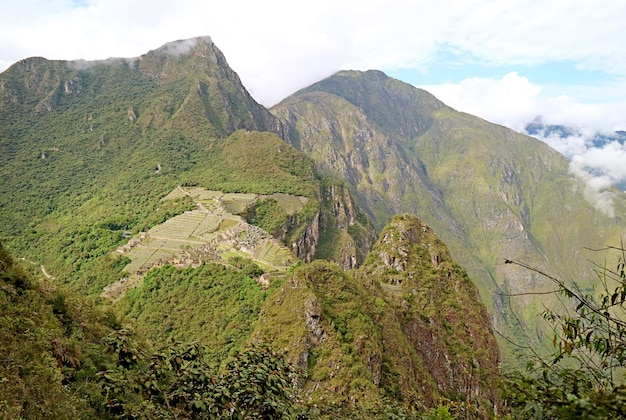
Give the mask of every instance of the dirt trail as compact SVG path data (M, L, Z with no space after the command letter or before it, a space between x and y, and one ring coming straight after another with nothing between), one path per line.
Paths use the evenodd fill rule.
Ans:
M40 268L44 276L50 280L55 280L55 277L51 276L47 271L44 265L41 265Z
M43 264L41 264L40 267L40 269L42 273L47 279L51 280L55 280L55 277L49 274ZM38 263L29 260L23 257L21 257L21 260L33 265L35 265Z

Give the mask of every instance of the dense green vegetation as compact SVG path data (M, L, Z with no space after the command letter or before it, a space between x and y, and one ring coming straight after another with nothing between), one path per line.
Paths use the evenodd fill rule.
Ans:
M504 382L504 391L509 404L524 418L581 418L596 419L623 418L626 414L626 384L623 379L626 366L626 325L624 321L626 313L626 250L622 247L610 247L603 250L607 257L605 265L597 266L598 288L589 293L523 263L508 261L548 278L558 289L553 293L561 296L563 308L546 308L542 315L552 328L553 348L550 354L535 353L528 361L527 371L511 371ZM614 269L607 265L613 258L613 251L618 251Z
M136 61L116 60L89 63L26 59L0 75L3 88L0 98L0 172L4 181L0 185L0 237L15 254L44 265L50 275L83 292L99 293L103 287L121 277L122 262L110 253L125 241L128 232L136 234L194 206L189 199L161 201L163 197L178 185L198 185L227 192L292 193L310 198L309 206L314 208L317 201L317 184L310 160L272 134L239 130L264 128L273 119L268 112L252 100L209 40L198 40L204 55L217 57L215 63L189 56L171 57L165 51L157 50ZM289 233L301 232L316 212L307 211L295 217Z
M272 235L280 234L280 230L284 228L287 225L288 217L287 213L282 209L274 198L269 198L264 200L259 200L255 205L248 208L243 216L246 220L249 223L260 227Z
M3 398L2 415L32 417L44 416L89 418L110 416L128 418L147 417L257 418L261 415L309 418L347 417L376 418L389 415L413 418L438 418L435 413L464 412L464 405L443 400L440 408L429 411L430 403L411 391L404 397L397 381L398 362L392 354L399 349L381 344L400 332L392 324L396 316L388 312L392 304L374 281L363 282L335 265L322 261L295 268L289 280L274 279L266 291L252 279L263 272L249 260L234 258L231 267L209 264L196 268L179 269L169 266L151 270L142 286L129 293L118 305L124 315L122 322L136 331L138 335L122 329L112 314L104 314L90 303L66 291L54 290L46 281L35 287L35 280L14 264L3 249L2 260L3 323L0 332L13 345L7 348L2 368L3 386L12 399ZM318 317L326 336L310 352L305 366L298 363L299 336L307 335L307 328L297 321L307 314ZM273 348L285 348L286 355L278 354L268 346L250 345L260 340L271 342ZM21 360L31 360L33 366L26 369ZM303 292L310 298L296 299ZM30 390L24 393L16 391L24 387ZM290 306L276 305L281 300Z
M312 162L305 156L286 144L282 140L270 133L237 131L224 142L220 144L221 154L204 168L199 182L211 188L227 192L255 192L261 194L270 194L276 192L315 198L316 186L317 182L314 177Z
M293 368L286 363L281 355L264 345L246 346L240 343L229 355L219 354L223 368L216 367L215 358L208 355L219 346L210 347L193 343L184 345L167 339L152 346L121 327L112 312L101 312L93 302L53 286L45 281L37 281L19 267L0 243L0 337L4 345L0 348L0 418L198 418L274 418L294 412ZM243 273L258 273L258 269L245 262L236 261Z
M4 343L0 347L0 418L91 418L104 414L104 408L97 373L112 366L116 362L108 353L103 341L111 332L120 327L112 313L104 313L93 308L93 303L43 281L37 281L12 260L0 242L0 340Z
M290 418L297 410L293 382L295 375L292 366L288 365L281 356L265 345L255 345L235 354L222 370L217 370L208 365L205 353L207 348L196 343L186 344L173 343L148 358L123 336L117 336L111 342L112 347L119 357L120 362L115 368L102 373L103 381L103 391L106 395L106 412L118 418L229 418L233 419L274 418Z
M154 342L164 342L170 339L183 342L197 341L208 348L207 357L215 362L222 360L233 350L239 349L248 340L258 321L259 311L267 296L281 282L273 282L271 290L263 290L261 285L255 280L262 272L257 265L243 260L235 263L241 268L216 264L205 264L198 268L179 269L169 266L150 270L145 277L142 285L128 292L118 305L125 320L134 324L137 331Z

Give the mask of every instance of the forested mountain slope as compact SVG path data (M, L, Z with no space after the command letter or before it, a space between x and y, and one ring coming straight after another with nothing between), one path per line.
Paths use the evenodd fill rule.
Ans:
M357 210L351 211L350 220L339 228L326 216L333 206L330 202L337 199L334 207L354 209L349 195L339 193L316 176L311 161L270 132L281 133L281 123L252 99L209 37L171 43L135 59L114 59L92 62L49 61L42 58L30 58L17 63L0 75L0 169L3 181L0 185L0 235L18 254L43 263L50 274L84 291L95 293L119 278L125 263L109 253L127 241L129 234L137 234L180 213L196 207L187 197L162 201L177 185L199 186L211 190L260 194L285 193L309 198L308 204L296 214L265 212L264 217L272 217L280 240L306 260L315 257L317 241L321 238L336 238L334 250L320 249L327 257L346 260L354 264L366 254L374 237L370 224L364 219L357 220ZM361 235L358 225L365 220L366 240L351 238L348 228L356 235Z
M251 360L247 349L261 342L283 352L299 378L290 392L285 386L277 399L298 396L280 409L321 415L360 413L369 418L390 410L407 414L434 407L449 399L484 416L497 404L498 352L485 311L470 280L423 223L409 215L394 221L376 253L370 253L377 235L367 215L358 207L344 181L321 173L311 159L285 142L290 126L253 101L210 38L173 42L137 58L70 62L31 58L19 62L0 75L0 210L2 242L30 274L26 283L59 289L58 297L38 297L37 292L16 292L12 260L3 265L2 308L6 316L0 332L24 352L26 344L21 315L11 311L12 301L46 315L51 309L59 323L70 322L65 313L88 305L115 312L120 320L108 319L94 307L93 324L63 332L49 315L37 343L50 375L3 370L17 381L49 381L51 394L39 394L35 410L48 409L56 397L59 417L71 414L67 405L76 396L77 417L135 415L143 410L155 416L213 415L233 404L245 411L248 403L216 400L214 386L230 387L229 366ZM25 399L2 400L5 415L31 415ZM460 331L461 312L473 314L470 329ZM196 370L185 371L176 358L188 358ZM177 384L178 375L185 375L194 393ZM78 395L83 380L89 382L89 389ZM109 346L90 345L93 336ZM86 365L90 371L73 376ZM77 342L85 336L87 349ZM268 393L261 400L274 402Z

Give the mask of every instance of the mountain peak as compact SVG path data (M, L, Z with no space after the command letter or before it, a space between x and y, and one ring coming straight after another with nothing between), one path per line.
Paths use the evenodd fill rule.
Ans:
M210 36L201 36L192 38L173 41L165 44L155 50L150 51L148 54L166 55L176 57L182 55L188 55L199 56L207 58L209 57L217 51L219 51L213 42Z
M229 78L235 79L239 82L238 78L229 66L225 57L209 36L204 36L170 42L145 54L140 57L141 67L149 73L151 77L160 81L200 73L211 73L211 69L217 67L219 73L227 73Z
M388 131L393 138L415 138L427 130L432 123L432 113L446 106L430 93L388 76L383 71L373 70L364 71L346 70L336 73L332 76L314 84L292 95L288 100L305 94L322 93L330 94L343 99L365 111L369 119L373 121L381 128Z

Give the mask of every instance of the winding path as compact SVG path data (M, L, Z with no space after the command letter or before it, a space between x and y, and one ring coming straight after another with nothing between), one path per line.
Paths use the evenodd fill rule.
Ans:
M42 272L45 277L51 280L55 280L55 277L51 276L47 271L44 265L41 265L40 268Z

